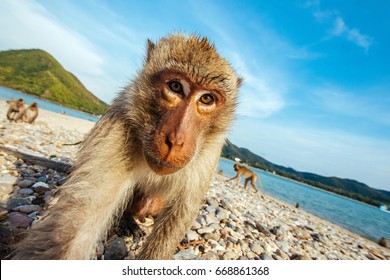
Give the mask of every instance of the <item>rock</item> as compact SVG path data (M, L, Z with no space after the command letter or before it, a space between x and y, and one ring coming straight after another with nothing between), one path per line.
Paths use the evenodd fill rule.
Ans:
M224 199L221 199L220 203L223 208L230 211L231 212L233 212L233 208L234 209L231 204Z
M197 259L197 256L194 252L192 248L187 249L183 250L182 250L173 255L173 259L176 260L192 260Z
M202 226L199 222L195 220L192 225L191 228L194 230L200 229Z
M266 235L266 236L270 236L271 234L271 233L265 226L258 222L256 222L256 227L258 231Z
M212 206L207 206L205 210L209 213L214 214L216 213L216 208Z
M292 255L290 259L293 260L312 260L312 258L311 257L306 255L301 255L295 254L293 255Z
M24 229L30 226L33 221L34 220L30 218L26 215L18 212L12 212L8 214L8 219L11 225L18 228L24 228Z
M266 253L262 253L261 255L260 253L260 259L263 260L275 260L270 255Z
M281 235L280 226L274 226L274 227L270 229L270 232L275 235Z
M256 253L254 254L259 255L264 252L264 250L262 246L256 242L254 242L250 244L249 247L253 253Z
M215 251L225 251L227 250L216 241L211 239L209 240L208 241L212 248L214 248Z
M236 228L236 223L235 223L232 221L228 221L226 224L227 227L234 229Z
M195 231L191 230L189 230L186 235L186 237L188 241L192 241L199 240L199 236Z
M211 233L215 230L212 228L207 227L205 228L201 228L196 231L200 234L202 234Z
M220 259L219 255L215 252L211 250L209 250L209 251L202 255L202 257L206 260L220 260Z
M0 205L0 221L7 217L8 211L6 208Z
M234 260L238 257L237 254L236 254L231 251L229 251L225 253L222 258L224 260Z
M25 179L20 181L16 184L21 188L27 188L31 186L36 182L28 179Z
M229 217L229 213L230 215L229 211L226 210L222 208L218 208L217 210L217 214L216 215L217 219L221 220L224 219L228 219Z
M31 187L34 191L35 192L41 195L45 194L45 192L50 191L50 187L46 183L42 182L38 182L36 183Z
M23 188L19 190L19 194L22 196L28 196L34 193L34 191L32 189L28 188Z
M321 235L317 233L312 233L311 236L313 239L314 240L318 242L324 242L324 241Z
M13 192L13 186L12 184L0 183L0 197L2 197L8 195Z
M127 251L125 242L122 238L118 237L116 237L108 243L105 249L104 255L104 259L107 260L121 260L127 255Z
M219 223L219 219L216 218L215 215L210 213L210 214L204 216L205 220L207 225L214 223Z
M234 244L237 244L238 243L238 239L234 238L230 236L229 237L228 235L227 240Z
M9 174L0 174L0 184L13 185L17 182L17 177L15 177Z
M9 174L0 174L0 197L6 196L7 195L13 192L13 185L16 183L17 179L17 178L12 176Z
M279 241L277 241L277 243L279 246L279 247L282 251L287 253L289 251L289 247L290 247L287 241L283 240Z
M214 199L210 197L207 197L206 199L206 203L211 206L215 208L218 208L219 205L218 202Z
M38 205L23 205L19 206L15 208L12 209L15 211L17 211L28 214L32 212L39 211L41 211L42 208Z
M46 182L47 180L47 176L40 176L40 178L39 176L37 180L40 182Z
M307 231L300 229L296 231L295 230L294 235L299 239L304 240L308 240L312 238L310 234L310 233L307 232Z
M203 238L206 240L212 240L210 239L217 241L219 241L221 237L221 235L216 233L207 233L205 234L204 234Z
M198 216L196 220L196 222L198 222L201 226L205 226L206 225L206 221L204 217L205 216Z
M0 156L0 166L7 164L7 160L2 156Z
M385 237L381 237L379 241L378 240L378 244L382 246L387 248L389 247L389 243L387 239Z
M368 251L376 257L382 260L385 260L386 259L381 253L376 250L372 249L371 249Z
M236 215L232 214L230 214L229 217L230 220L237 222L239 219Z
M19 206L26 205L30 205L31 203L28 199L24 198L13 198L8 200L6 206L9 211Z

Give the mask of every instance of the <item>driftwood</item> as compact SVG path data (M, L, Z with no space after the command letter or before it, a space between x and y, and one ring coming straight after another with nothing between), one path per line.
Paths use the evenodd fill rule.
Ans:
M58 162L48 159L24 153L11 148L5 147L0 145L0 152L4 152L17 158L21 159L27 163L31 164L38 165L55 170L59 172L69 172L72 167L72 165L65 163Z

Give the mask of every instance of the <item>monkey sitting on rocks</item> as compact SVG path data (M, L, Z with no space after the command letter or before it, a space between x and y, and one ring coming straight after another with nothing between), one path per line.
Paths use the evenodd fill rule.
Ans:
M38 104L35 102L34 102L28 106L23 112L20 118L23 122L28 123L33 123L38 116Z
M25 103L23 99L21 98L17 100L11 99L13 100L6 101L9 106L9 108L6 115L8 120L13 121L20 119L24 111L25 107Z

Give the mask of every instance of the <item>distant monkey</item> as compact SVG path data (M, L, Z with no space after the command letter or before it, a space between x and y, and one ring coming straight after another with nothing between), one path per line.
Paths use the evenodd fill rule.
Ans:
M237 101L237 91L241 81L228 62L219 55L213 45L205 38L175 34L164 38L155 44L149 41L144 65L136 78L116 98L106 112L83 142L73 171L63 186L58 203L48 210L48 214L29 231L26 238L19 243L14 254L14 259L89 259L95 256L97 243L105 238L107 232L123 211L127 202L133 205L145 198L157 202L160 198L164 204L137 259L169 259L196 217L217 165L227 132L233 120Z
M237 179L237 183L238 185L241 177L242 176L246 177L245 181L244 188L246 188L249 181L250 181L252 186L256 193L258 191L256 183L256 180L259 180L259 184L264 194L264 191L262 187L261 182L256 173L246 167L237 163L234 165L234 169L237 173L236 176L227 180L227 181L231 181L232 180Z
M25 104L23 99L21 98L17 100L15 100L13 99L6 102L9 104L9 108L7 112L7 119L11 121L15 121L19 119L22 115L25 108Z
M38 115L38 104L35 102L34 102L26 108L23 112L20 118L23 122L29 123L33 123L37 117Z

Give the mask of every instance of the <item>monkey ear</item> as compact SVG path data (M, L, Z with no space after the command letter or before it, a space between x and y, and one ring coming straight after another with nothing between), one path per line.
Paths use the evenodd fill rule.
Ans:
M242 85L243 81L243 78L242 77L238 77L237 80L237 88L238 88Z
M149 38L147 41L147 54L146 61L148 62L150 60L152 51L154 50L155 46L155 45Z

